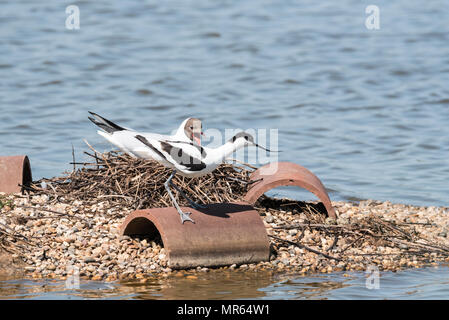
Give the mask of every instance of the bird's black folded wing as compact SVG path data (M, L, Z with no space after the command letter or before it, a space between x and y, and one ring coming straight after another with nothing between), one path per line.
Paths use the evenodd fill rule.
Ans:
M136 135L135 138L137 139L147 146L153 151L161 157L161 158L166 160L169 161L165 155L154 146L144 137L140 135Z
M197 149L200 153L202 158L204 158L208 155L203 147L193 143L194 142L178 141L172 141L166 140L164 141L173 145L174 144L182 144L189 145Z
M168 154L170 159L166 159L174 164L176 164L185 167L187 171L195 172L196 171L200 171L206 168L206 164L202 160L197 157L191 155L187 150L187 148L177 147L174 145L175 143L167 141L160 141L161 146L162 150ZM193 143L191 146L196 147ZM199 148L199 152L203 152L200 150ZM200 148L204 150L201 146Z

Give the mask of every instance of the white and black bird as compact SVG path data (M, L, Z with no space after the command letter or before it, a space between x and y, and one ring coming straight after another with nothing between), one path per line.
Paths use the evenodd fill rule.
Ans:
M215 170L226 158L237 150L246 146L255 146L270 152L270 150L258 145L250 134L244 132L240 132L220 147L214 148L203 147L190 142L165 139L157 139L136 134L134 138L140 143L140 147L135 148L132 152L142 158L148 158L153 159L161 163L165 166L174 170L164 185L181 218L181 222L188 221L194 222L190 217L191 212L183 212L176 201L169 187L172 186L185 198L186 198L193 208L204 208L204 206L196 203L187 197L182 190L172 183L172 179L176 173L191 178L205 175Z
M193 142L198 145L201 145L202 125L201 121L196 118L186 118L181 124L174 135L164 135L155 133L143 132L139 132L132 129L120 126L107 119L95 113L88 111L94 117L88 117L90 120L104 131L98 130L98 134L102 136L107 140L124 152L135 158L140 157L139 154L135 154L133 151L141 146L140 141L135 138L138 135L148 139L167 140L172 141Z

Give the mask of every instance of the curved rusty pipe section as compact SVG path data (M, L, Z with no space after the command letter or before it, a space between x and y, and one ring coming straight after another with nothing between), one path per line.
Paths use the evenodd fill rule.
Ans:
M18 193L24 191L22 186L26 186L30 184L32 180L32 176L30 162L26 155L20 155L18 156L0 156L0 191L8 194L13 193Z
M123 223L120 230L121 235L154 237L158 233L160 234L168 257L169 266L175 269L202 266L217 266L235 264L252 263L262 261L268 261L270 252L270 245L264 224L257 211L245 203L218 203L208 205L206 209L197 210L189 207L182 207L183 211L191 212L195 223L186 222L182 225L178 213L174 207L156 208L135 211L128 216Z
M252 205L256 202L258 198L271 189L281 186L297 186L305 189L316 195L323 203L327 211L328 216L336 219L336 214L325 188L319 178L306 168L297 164L290 162L275 162L266 165L258 169L251 174L250 179L253 182L244 199L247 202Z

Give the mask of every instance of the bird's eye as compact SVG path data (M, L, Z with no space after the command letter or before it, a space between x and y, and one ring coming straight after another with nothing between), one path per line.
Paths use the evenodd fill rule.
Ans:
M189 128L193 130L193 126L192 126Z
M244 136L245 140L248 140L248 136Z

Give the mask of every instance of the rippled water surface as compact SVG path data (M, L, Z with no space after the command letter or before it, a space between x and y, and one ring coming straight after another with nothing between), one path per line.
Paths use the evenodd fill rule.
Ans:
M17 0L1 3L0 8L0 151L2 155L29 154L34 178L54 176L69 168L73 143L78 161L83 159L84 138L101 150L110 150L110 145L97 135L94 127L87 119L87 110L95 111L125 126L148 131L168 133L186 117L192 115L201 118L206 128L278 128L280 159L299 163L318 175L331 192L331 199L374 199L421 205L448 206L449 154L449 12L447 1L432 1L423 5L422 1L375 1L380 9L380 30L367 30L365 9L371 2L356 0L332 1L162 1L75 1L80 9L80 30L65 29L67 2Z
M300 276L274 276L261 272L232 272L213 272L199 275L197 279L178 278L160 279L150 281L144 284L134 282L117 284L91 281L81 282L79 289L67 289L64 281L48 280L12 280L0 281L0 298L7 299L153 299L195 299L274 299L279 300L290 299L446 299L449 295L449 267L432 268L380 273L379 288L368 289L366 285L367 279L365 273L339 273L304 277Z

